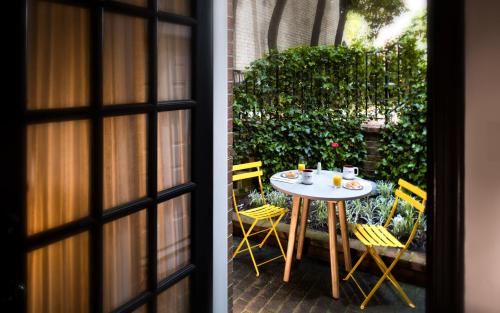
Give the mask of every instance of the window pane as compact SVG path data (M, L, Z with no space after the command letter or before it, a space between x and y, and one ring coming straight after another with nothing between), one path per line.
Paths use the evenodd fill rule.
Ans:
M187 26L178 25L160 22L158 28L158 97L159 101L186 99L191 99L191 43L191 28Z
M190 279L191 278L187 277L177 283L162 293L157 297L157 312L168 313L190 313Z
M105 105L114 104L141 103L147 102L147 24L145 19L141 18L108 13L104 13L104 19L103 66L103 93L103 100Z
M162 112L158 114L158 190L163 190L190 181L190 173L191 169L190 162L191 136L191 116L189 110L180 110L178 111L172 111Z
M55 123L28 125L27 130L27 231L29 235L55 227L81 218L89 214L89 173L90 159L89 155L90 135L90 121L81 120Z
M104 167L103 172L103 207L107 209L134 200L138 199L146 195L146 148L147 144L146 127L146 114L138 115L121 116L105 118L103 128L103 163Z
M158 205L158 241L157 245L158 251L158 280L160 281L176 271L189 264L190 258L190 195L182 195L182 196L169 200Z
M178 14L183 15L191 15L191 1L189 0L158 0L158 6L159 10Z
M89 38L89 13L87 9L75 7L42 1L30 1L28 15L27 81L27 109L41 109L89 106L90 49Z
M104 225L103 234L104 243L103 244L103 287L104 296L103 303L104 311L108 312L123 304L146 289L147 283L147 254L146 243L147 237L146 209Z
M88 234L83 233L28 253L27 260L28 271L27 284L27 312L31 313L40 312L52 312L57 313L72 312L76 313L85 312L89 312L89 275Z

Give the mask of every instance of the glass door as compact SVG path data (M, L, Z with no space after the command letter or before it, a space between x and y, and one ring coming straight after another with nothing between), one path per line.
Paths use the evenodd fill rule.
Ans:
M5 299L19 312L207 312L211 311L212 215L212 169L211 64L210 1L178 0L123 0L119 1L77 0L27 0L20 9L26 12L23 23L25 48L22 52L24 72L19 98L19 115L13 115L17 140L12 150L20 179L12 185L19 197L9 202L9 212L18 222L11 222L12 270L7 274L12 296Z

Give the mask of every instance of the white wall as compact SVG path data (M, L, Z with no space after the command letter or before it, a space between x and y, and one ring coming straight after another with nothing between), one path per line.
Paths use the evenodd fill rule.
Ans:
M477 313L500 312L500 268L499 264L500 260L500 17L500 1L490 0L466 0L466 95L465 196L465 300L466 312Z
M228 58L227 49L228 45L227 38L227 0L213 0L214 10L213 8L214 15L213 19L214 49L213 53L214 57L214 97L213 101L214 105L214 134L213 149L214 147L213 164L214 177L213 180L213 209L214 207L213 217L213 313L223 313L227 312L228 306L228 273L227 256L228 252L227 200L227 188L228 184L227 177L228 157L227 152L228 146L227 97L228 93L227 86L227 62Z

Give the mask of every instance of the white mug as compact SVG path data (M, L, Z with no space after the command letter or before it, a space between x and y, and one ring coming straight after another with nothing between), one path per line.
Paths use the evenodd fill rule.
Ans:
M313 184L313 170L309 169L305 169L302 173L302 184L310 185Z
M358 167L354 167L350 165L345 165L343 168L343 178L348 179L354 179L359 174L359 170Z

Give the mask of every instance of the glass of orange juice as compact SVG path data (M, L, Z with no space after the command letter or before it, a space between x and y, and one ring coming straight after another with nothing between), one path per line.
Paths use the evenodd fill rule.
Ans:
M340 175L334 175L333 178L333 184L336 188L340 188L341 186L342 176Z
M305 164L303 163L299 163L298 166L298 170L299 172L303 172L305 169Z

